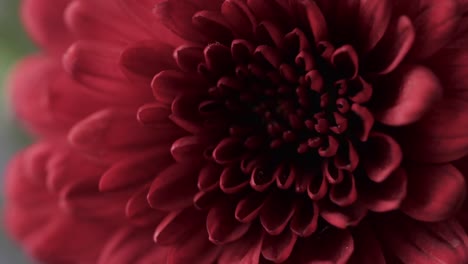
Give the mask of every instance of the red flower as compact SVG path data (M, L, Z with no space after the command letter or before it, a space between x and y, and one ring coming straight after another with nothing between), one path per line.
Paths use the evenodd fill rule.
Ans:
M76 1L59 6L42 0L24 3L26 23L36 41L44 47L46 55L29 59L20 65L13 78L13 96L18 114L48 147L31 153L31 160L39 160L28 174L41 174L42 184L55 198L70 221L57 228L67 237L67 228L79 229L86 219L94 219L108 241L103 250L78 247L100 263L433 263L468 263L467 216L459 210L465 199L467 169L464 162L468 153L468 69L465 64L468 25L465 16L468 6L465 0L361 0L220 0ZM22 182L14 179L22 176L21 165L12 165L10 215L15 211L17 197L29 192ZM38 232L38 236L51 245L52 250L32 250L43 259L53 261L63 254L60 241ZM28 247L32 247L28 236L41 227L36 223L16 225L14 220L9 222L13 233ZM77 245L86 244L90 237L81 232ZM64 48L74 41L64 55Z

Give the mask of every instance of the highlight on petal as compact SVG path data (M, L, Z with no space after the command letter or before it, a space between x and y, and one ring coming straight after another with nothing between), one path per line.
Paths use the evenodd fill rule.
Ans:
M438 79L431 70L422 66L410 66L395 73L393 81L396 81L379 89L376 89L377 99L381 99L379 103L383 101L385 105L379 105L380 110L375 111L375 115L377 120L387 125L396 126L400 126L407 125L416 121L421 118L424 114L428 112L436 101L441 98L442 92L442 88Z
M408 178L408 188L407 195L402 204L402 211L415 219L422 221L439 221L447 219L454 215L463 203L466 193L465 180L463 175L451 164L434 165L414 164L406 167Z

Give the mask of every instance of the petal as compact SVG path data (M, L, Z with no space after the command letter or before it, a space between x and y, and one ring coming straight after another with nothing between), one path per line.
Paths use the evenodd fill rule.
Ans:
M450 97L446 97L440 103L433 106L428 114L421 120L413 125L403 128L398 135L398 140L403 150L404 156L411 160L423 162L436 163L441 163L453 161L465 156L468 152L468 101L460 95Z
M148 205L147 197L149 186L148 184L142 187L138 190L129 198L125 208L125 214L128 219L132 222L132 224L144 226L151 226L155 224L153 223L158 223L163 220L167 213L165 212L155 210Z
M297 235L293 233L290 229L287 229L280 234L273 236L267 234L265 235L262 247L262 254L264 258L271 261L275 263L281 263L289 257L292 252L295 245L297 239Z
M403 0L398 0L393 2L397 13L401 15L407 14L414 23L416 35L414 47L411 52L411 56L420 59L428 58L449 42L450 42L458 24L459 24L458 5L457 1L449 1L425 0L408 2Z
M125 49L120 56L120 65L122 70L131 81L135 81L142 82L142 84L149 88L151 83L151 81L156 74L163 70L174 69L177 67L172 55L174 48L167 44L165 44L159 41L152 40L150 41L143 41L135 43Z
M168 131L157 136L154 135L155 128L142 127L136 120L134 111L130 109L105 109L91 115L78 123L72 128L68 135L68 139L72 146L78 149L95 156L111 159L120 154L133 152L137 150L147 149L151 145L155 143L174 139L177 135L177 129L171 128L171 124L162 125L159 127Z
M132 0L119 0L120 8L123 12L127 13L135 22L138 25L146 31L145 39L147 39L149 34L154 38L162 41L176 47L183 43L183 40L172 32L163 24L158 21L153 12L155 7L162 0L144 0L136 2ZM135 29L135 26L130 27Z
M345 264L351 256L354 249L354 243L353 238L348 230L342 230L334 228L329 228L322 231L321 236L311 236L303 241L298 249L300 254L298 256L300 263L328 263Z
M197 185L200 191L208 191L214 189L219 186L219 182L220 176L223 170L223 167L211 162L210 163L204 166L200 171L198 179L198 183Z
M98 94L103 94L107 96L115 96L119 98L125 98L135 104L139 104L146 101L151 91L145 87L136 87L140 89L135 89L135 86L130 83L121 71L119 67L119 60L122 49L113 45L95 41L79 41L70 46L63 56L63 62L64 68L74 79L88 87L92 91Z
M256 228L252 228L244 237L239 240L224 247L218 260L218 264L230 264L234 263L253 264L258 264L259 262L261 251L263 238L263 234Z
M235 211L235 218L239 221L243 223L248 223L254 220L260 213L262 209L265 204L266 199L266 195L262 193L256 192L254 191L249 194L242 200L237 204Z
M358 60L358 56L356 52L352 46L348 45L345 45L337 49L336 49L332 56L331 60L333 65L343 74L345 79L353 79L357 76L359 69Z
M43 48L53 53L59 54L65 50L72 41L72 35L66 26L63 17L64 10L71 1L62 1L52 4L46 0L27 0L22 2L21 13L22 20L24 23L28 32L36 42L38 44Z
M392 138L388 135L376 132L371 133L367 143L368 145L366 152L361 155L362 159L362 164L367 175L372 181L379 182L383 181L395 170L399 167L403 156L399 144Z
M342 182L332 186L330 189L329 197L332 202L339 206L344 207L348 206L354 203L357 199L358 194L357 193L355 183L354 175L350 174L351 173L346 173Z
M375 89L375 103L379 102L380 110L375 111L375 116L377 120L387 125L396 126L403 126L414 122L421 118L426 113L430 110L436 100L440 99L442 92L442 88L438 79L432 71L422 66L411 66L401 70L392 77L392 83L389 83L380 89Z
M466 190L464 177L453 165L447 164L442 165L413 165L407 167L408 179L408 188L407 195L402 204L402 211L415 219L422 221L440 221L453 216L462 204L465 197Z
M407 176L405 170L399 168L392 173L384 180L378 183L368 180L362 180L358 182L358 190L360 199L366 206L369 210L377 212L383 212L398 209L406 196L407 190Z
M373 222L376 226L374 229L383 245L386 252L397 257L403 263L425 264L430 263L464 263L468 261L467 247L468 243L467 237L457 222L451 221L432 223L420 222L401 215L393 214L384 216L387 219L377 218Z
M265 231L272 235L278 235L285 229L293 215L296 209L294 201L290 197L283 195L279 193L273 193L267 198L260 214L260 221Z
M307 237L313 234L316 230L318 226L318 221L320 213L319 214L319 209L316 203L307 198L304 198L298 202L296 211L291 221L290 226L291 230L299 236L303 237Z
M381 39L386 31L391 17L391 1L387 0L374 0L370 1L366 0L361 0L360 2L359 19L358 40L362 44L358 46L361 48L361 51L368 51L372 49Z
M14 109L19 118L36 134L43 136L51 136L65 133L72 125L88 115L101 108L103 104L107 104L115 99L105 98L92 93L84 87L69 78L57 61L38 55L33 57L27 57L17 65L10 77L9 84L10 94Z
M99 260L96 262L99 264L113 263L118 264L128 264L126 263L144 264L144 257L150 257L151 261L155 261L155 263L165 263L169 249L158 245L156 245L148 234L152 231L147 228L137 228L129 226L125 228L122 228L116 232L106 245L100 256Z
M155 151L151 151L145 155L143 155L122 160L113 164L102 176L99 183L99 189L102 191L113 191L131 187L145 182L153 178L159 172L165 168L165 167L171 160L170 154L166 148L162 148L161 150Z
M396 69L408 54L413 45L416 33L413 25L410 19L406 16L401 16L398 18L391 22L387 31L380 42L377 45L364 60L365 66L367 68L372 72L376 72L380 74L387 74Z
M237 161L241 159L244 153L244 149L243 142L236 138L232 137L230 138L226 138L219 142L215 148L213 152L213 157L216 162L220 164L226 164L231 163Z
M176 161L181 163L188 162L192 162L203 159L203 153L207 147L206 141L199 137L193 136L188 136L186 137L182 137L176 140L172 145L170 150L173 157Z
M250 227L250 223L242 223L238 221L234 216L235 208L235 204L229 203L224 202L219 204L211 209L210 210L207 217L206 224L209 236L210 241L217 245L221 245L238 240L245 235L248 231Z
M174 249L170 251L168 258L167 264L183 264L187 263L200 264L213 263L218 256L221 249L221 247L212 244L208 239L206 231L202 229L191 236L177 245Z
M225 17L232 30L237 34L241 36L247 37L249 40L253 35L254 28L257 22L255 17L249 9L244 1L234 0L228 0L224 1L221 7L221 12Z
M240 170L238 166L234 166L232 167L226 167L221 174L220 179L220 187L223 192L228 194L232 194L237 193L241 191L247 187L249 183L249 177Z
M372 229L370 228L369 223L361 223L357 228L353 230L354 250L350 260L349 261L350 264L385 264L386 262L380 243L377 238Z
M202 229L204 219L203 218L203 214L194 208L190 208L182 211L171 212L157 225L153 238L156 243L162 245L169 245L169 246L180 243L186 239L195 232L200 229Z
M93 3L86 1L73 1L67 7L64 13L64 18L69 29L77 39L84 39L104 41L115 45L124 46L130 43L147 38L148 32L128 16L116 1L104 1ZM101 15L105 12L105 18Z
M189 74L177 71L171 70L162 71L155 76L151 84L153 90L153 94L155 98L159 101L164 103L171 104L175 98L179 95L183 94L192 95L209 90L203 78L198 75L193 74Z
M350 206L346 207L340 207L334 204L329 201L323 201L320 205L320 213L322 218L335 227L343 229L351 226L355 226L359 224L362 219L366 216L367 212L367 208L361 203L355 203Z
M197 185L197 180L200 167L196 164L184 164L174 163L160 173L152 183L148 196L148 201L152 207L159 210L172 211L185 208L191 205L194 197L198 190Z

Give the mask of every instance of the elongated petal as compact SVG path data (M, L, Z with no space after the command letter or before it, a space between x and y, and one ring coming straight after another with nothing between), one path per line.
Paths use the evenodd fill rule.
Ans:
M417 165L407 167L408 179L408 189L406 198L403 202L402 207L403 212L418 220L425 221L439 221L447 219L454 215L461 205L465 197L466 190L464 177L453 165L447 164L442 165Z

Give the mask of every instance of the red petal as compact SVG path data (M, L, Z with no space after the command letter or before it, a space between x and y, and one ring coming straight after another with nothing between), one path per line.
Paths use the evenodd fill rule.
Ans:
M228 167L224 169L221 175L220 180L220 187L223 192L228 194L232 194L237 193L244 189L248 186L249 182L249 176L245 174L240 170L238 166L234 166L232 167Z
M370 136L368 142L368 149L361 155L362 159L362 164L367 175L372 181L379 182L383 181L395 170L399 167L402 159L402 152L400 146L394 139L387 135L373 131Z
M351 264L385 264L386 262L382 250L380 243L375 235L373 231L367 223L361 223L357 228L353 230L354 248L353 254L348 262Z
M115 98L110 99L91 92L85 87L70 79L56 60L49 59L44 56L36 56L26 58L18 64L11 75L9 83L11 91L10 91L15 111L18 116L34 133L38 133L42 136L49 136L66 133L72 125L88 115L101 108L103 104L107 104L111 102L115 103Z
M170 251L167 262L167 264L184 264L188 263L197 264L201 264L214 263L220 252L222 248L213 244L208 238L206 230L202 229L180 243Z
M235 216L237 220L244 223L248 223L254 220L258 216L262 209L265 204L266 196L265 194L253 191L247 197L242 200L237 204L235 212Z
M149 87L152 79L158 73L163 70L174 69L177 67L172 55L174 48L159 41L143 41L135 43L125 49L120 56L120 65L123 71L130 80L133 81L140 82L147 87Z
M441 163L453 161L465 156L468 152L468 102L463 98L463 94L460 93L450 98L444 98L440 103L433 106L428 114L420 121L411 126L404 128L398 138L404 153L404 156L412 160L433 163Z
M367 208L363 204L359 203L355 203L350 206L346 207L340 207L334 204L329 201L324 201L320 206L320 213L322 218L332 225L338 228L344 229L349 227L358 225L361 220L366 216L367 212Z
M392 77L392 81L386 85L380 90L375 90L377 100L381 98L380 104L385 106L385 108L375 113L376 119L384 124L394 126L403 126L414 122L421 118L426 113L430 110L436 100L441 98L442 92L442 88L438 79L432 71L422 66L411 66L400 70ZM399 90L394 88L399 86Z
M219 186L219 182L220 176L223 170L223 167L211 162L201 169L199 174L197 187L202 191L208 191L214 189Z
M449 218L455 214L462 204L465 197L466 190L464 176L452 165L447 164L443 165L413 165L407 167L408 179L408 188L407 195L402 205L402 211L415 219L423 221L440 221Z
M369 210L377 212L382 212L394 210L399 208L401 203L406 196L407 190L407 176L405 171L401 168L396 170L385 179L384 181L377 183L367 180L363 180L359 182L358 189L360 200L364 202Z
M339 71L344 75L346 79L355 79L359 71L359 65L358 56L356 52L352 46L348 45L345 45L335 50L333 54L331 59L332 63L335 67Z
M234 32L238 35L243 36L248 39L249 39L253 36L253 32L257 23L256 18L249 9L244 1L234 0L228 0L224 1L221 7L221 12L225 17Z
M246 234L250 227L250 223L242 223L236 220L234 216L235 209L235 205L231 203L221 203L209 210L206 222L208 232L210 241L217 245L221 245L238 240Z
M125 159L113 164L102 176L99 183L99 189L102 191L113 191L129 187L143 183L153 178L159 172L165 168L165 167L171 160L169 152L166 148L163 148L158 151L152 151L144 155L127 159Z
M192 46L185 45L177 47L173 54L175 60L180 69L189 72L196 72L199 64L203 62L204 60L203 48L199 46Z
M163 23L159 23L153 12L155 7L162 0L143 0L136 2L132 0L119 0L122 11L127 13L135 22L131 28L135 30L136 24L137 25L146 30L145 38L148 38L148 34L151 34L151 38L155 38L172 45L172 46L176 47L183 43L183 40L168 29ZM104 3L109 4L108 1Z
M140 87L135 88L126 78L119 68L119 61L121 49L110 44L90 41L80 41L73 44L63 56L63 62L65 70L73 76L73 78L87 86L93 91L110 96L116 96L134 102L134 104L147 101L148 96L151 92Z
M212 43L213 42L221 43L227 45L231 43L234 37L231 30L228 25L223 15L218 12L220 11L210 11L204 10L193 14L192 21L193 27L197 28L200 33L205 36L207 41Z
M306 240L303 241L298 249L299 253L298 258L300 259L300 263L326 263L343 264L347 263L353 252L354 248L354 241L349 231L332 228L328 228L323 231L320 236L312 236Z
M101 2L93 3L85 1L72 1L67 7L64 16L68 27L76 39L89 39L111 43L122 47L136 41L146 39L149 32L144 29L127 15L125 10L121 8L117 1L111 2ZM102 14L105 12L107 19L103 19Z
M366 58L364 62L366 66L370 71L379 73L380 74L387 74L396 69L405 58L413 45L415 37L415 30L411 21L407 16L401 16L397 19L396 19L390 23L389 28L382 39L375 48Z
M267 198L260 214L260 221L266 232L272 235L277 235L281 233L285 229L293 215L296 210L294 201L289 197L281 193L273 193Z
M363 52L368 51L375 47L375 46L384 35L387 29L391 16L391 0L374 0L370 1L366 0L361 0L359 8L359 26L357 39L361 43L359 46Z
M130 109L105 109L91 115L74 126L69 133L68 138L69 142L75 147L92 155L103 158L111 159L116 155L144 149L158 142L163 142L174 139L178 135L177 129L171 128L170 124L163 124L158 128L166 129L166 131L158 136L154 135L155 128L142 127L136 120L134 110Z
M175 98L179 95L186 94L190 95L197 94L203 91L209 90L204 81L200 76L171 70L165 70L156 75L153 80L151 85L153 89L153 93L156 99L164 103L171 104Z
M462 230L458 223L451 221L432 223L421 222L399 215L385 215L386 219L378 218L373 221L376 225L375 232L377 232L386 252L397 257L401 262L406 263L422 264L433 263L466 263L468 260L468 240L466 235Z
M220 164L226 164L231 163L237 161L241 159L244 152L243 142L236 138L232 137L230 138L226 138L219 142L213 152L213 157L216 162Z
M155 244L149 235L152 230L145 228L137 228L129 226L118 231L114 235L106 245L97 262L99 264L115 263L116 264L126 264L131 263L140 264L149 263L144 260L146 259L150 259L156 263L165 263L169 249Z
M184 163L185 162L192 162L200 160L203 158L203 153L207 147L207 143L202 139L198 137L194 136L189 136L180 138L173 143L170 151L174 159L178 162Z
M64 10L71 1L62 1L59 3L52 4L46 0L27 0L22 3L21 13L22 19L29 33L35 41L37 43L43 48L56 54L59 54L65 50L72 41L72 36L65 24L63 17Z
M157 225L153 238L156 243L160 245L172 245L180 243L186 239L192 234L202 228L203 222L204 220L203 213L197 211L193 208L189 208L182 211L172 212L170 213Z
M281 263L289 257L292 252L295 245L297 239L297 235L293 233L290 229L287 229L277 236L273 236L266 234L262 246L262 254L264 258L271 261L275 263Z
M145 185L137 191L129 198L125 209L125 213L128 219L132 220L132 224L147 226L148 225L152 226L153 225L160 222L166 216L167 212L157 211L150 207L147 200L147 196L149 188L149 185Z
M320 213L319 214L319 209L316 203L307 198L303 198L297 205L297 208L293 217L291 221L290 226L291 230L299 236L303 237L307 237L313 234L316 230L318 225L318 221Z
M331 201L337 205L343 207L349 206L354 203L357 199L357 193L355 183L354 175L350 174L351 173L346 173L342 182L331 186L329 196Z
M459 5L457 1L442 2L437 0L429 0L409 2L402 0L397 0L394 6L397 7L395 11L401 15L407 14L413 22L415 26L415 48L411 50L412 55L418 59L424 59L429 57L435 53L441 48L451 41L456 29L459 24Z
M192 18L195 13L200 10L194 1L188 0L168 0L164 1L161 1L156 4L152 6L154 14L155 14L158 20L174 33L179 36L188 40L202 43L206 41L203 35L200 34L192 24Z
M168 118L171 113L170 108L165 105L161 103L155 102L157 103L146 104L142 106L138 109L137 116L138 121L144 125L156 125L162 123L167 122Z
M153 208L166 211L172 211L185 208L191 205L194 197L198 190L197 185L197 177L200 169L198 165L192 164L184 164L174 163L158 175L152 184L148 196L148 201Z
M259 262L261 251L263 238L263 234L256 228L252 228L244 237L239 240L224 247L218 260L218 264L230 264L234 263L251 264L258 264Z

